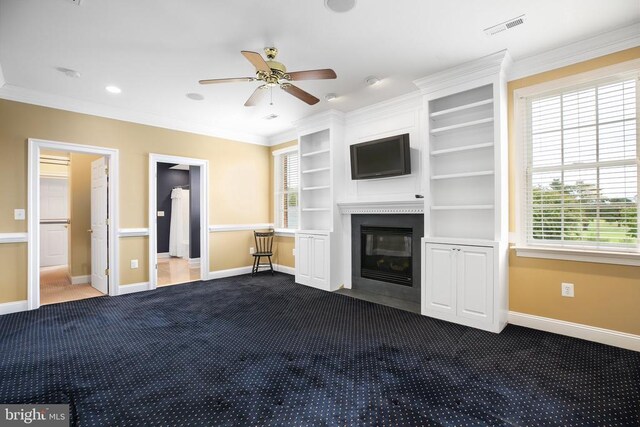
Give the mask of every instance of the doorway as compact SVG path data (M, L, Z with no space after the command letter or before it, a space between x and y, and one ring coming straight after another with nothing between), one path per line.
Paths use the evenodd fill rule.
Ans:
M102 296L108 293L108 285L104 272L107 262L107 248L106 229L108 187L104 157L99 155L63 152L49 150L41 152L40 161L40 293L41 305L57 303Z
M208 162L204 160L162 155L150 154L150 186L149 191L150 199L149 228L150 288L186 283L208 278L208 240L207 209L208 203L207 190Z
M115 236L117 228L117 178L118 150L51 141L29 139L28 182L29 187L28 280L28 309L35 309L42 305L108 295L117 295L119 290L117 278L117 248Z

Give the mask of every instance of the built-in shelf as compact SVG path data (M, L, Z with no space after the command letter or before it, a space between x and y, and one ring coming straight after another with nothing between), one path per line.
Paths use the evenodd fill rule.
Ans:
M330 167L321 167L323 168L319 168L307 170L303 170L302 173L305 174L315 173L325 171L329 171L330 169Z
M495 145L492 141L487 143L483 143L468 145L457 147L432 151L431 154L433 156L437 156L455 153L492 147Z
M435 112L430 114L430 117L435 118L433 117L438 117L461 111L478 107L485 105L493 104L493 99L487 99L480 101L471 103L455 107L440 111Z
M321 190L328 189L331 187L328 185L324 185L326 186L321 186L307 187L301 189L304 191L308 191Z
M448 126L437 128L432 129L431 132L432 135L463 128L485 124L493 122L493 116L488 118L480 119Z
M446 206L442 205L438 206L432 206L431 209L434 210L487 210L494 209L494 204L487 204L485 205L454 205Z
M323 149L321 150L315 151L307 153L301 155L301 157L307 157L319 155L325 153L329 153L330 151L330 149Z
M433 180L451 179L458 178L462 178L482 176L493 175L495 171L479 171L477 172L470 172L460 173L441 175L435 175L430 178Z
M302 211L307 212L313 212L326 211L330 211L330 208L323 208L319 207L317 208L302 208Z

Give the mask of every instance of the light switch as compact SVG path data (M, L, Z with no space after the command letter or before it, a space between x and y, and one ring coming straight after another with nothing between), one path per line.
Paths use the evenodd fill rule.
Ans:
M131 269L137 269L138 267L138 260L136 259L132 259L130 262Z
M17 220L25 220L25 209L14 209L14 219Z
M165 216L165 212L163 211L157 211L157 216L159 217L163 217Z

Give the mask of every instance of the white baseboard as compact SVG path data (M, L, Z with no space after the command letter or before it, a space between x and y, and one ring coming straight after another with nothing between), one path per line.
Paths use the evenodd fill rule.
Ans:
M157 255L157 259L161 259L170 258L170 256L168 252L164 252L166 253L158 253Z
M9 314L18 312L27 311L28 309L28 304L26 300L19 301L4 303L0 303L0 315Z
M149 282L142 282L138 283L124 285L120 285L119 288L119 295L123 295L133 293L150 290L149 289Z
M235 268L231 269L215 271L211 271L208 276L208 280L230 277L235 276L252 273L252 266L247 266L245 267Z
M295 268L287 266L276 264L273 265L275 271L284 273L292 275L295 275Z
M85 275L81 276L72 276L71 279L71 283L72 285L85 284L90 284L91 282L91 276L89 275Z
M559 320L522 313L510 311L508 315L508 323L531 328L582 339L640 352L640 336L622 332Z

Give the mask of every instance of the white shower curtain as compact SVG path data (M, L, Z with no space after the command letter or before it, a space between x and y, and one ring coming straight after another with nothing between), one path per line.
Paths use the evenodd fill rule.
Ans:
M189 191L179 188L174 188L171 194L172 202L172 206L170 226L169 247L169 255L189 259L189 231L190 227L189 206Z

